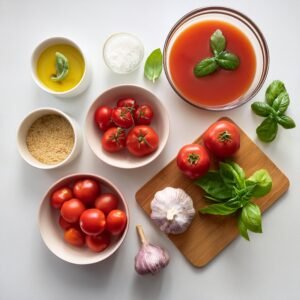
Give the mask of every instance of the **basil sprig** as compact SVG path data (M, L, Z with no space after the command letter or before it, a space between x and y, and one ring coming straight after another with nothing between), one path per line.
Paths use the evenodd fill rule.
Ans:
M196 64L194 68L194 75L197 77L203 77L213 73L221 68L228 70L233 70L239 67L240 61L238 56L230 52L226 51L226 39L223 34L221 30L217 29L210 38L210 47L212 51L214 56L205 58Z
M290 99L283 82L276 80L269 85L266 91L265 98L266 102L254 102L251 106L254 113L262 117L265 117L265 120L257 127L256 132L260 140L265 142L269 142L273 141L276 137L278 129L278 124L287 129L294 128L296 125L292 118L288 117L285 113L290 103Z
M56 68L56 74L55 74L51 76L51 80L56 81L61 81L64 79L65 79L69 72L69 63L67 58L62 53L58 52L56 52L56 60L55 64Z
M156 79L158 79L160 76L162 72L162 59L163 61L162 54L160 48L156 49L148 56L148 57L145 63L144 68L144 73L145 77L154 83Z
M196 180L195 184L201 187L205 193L204 197L214 203L202 208L198 211L203 214L222 215L230 215L234 213L238 213L238 224L240 235L249 241L248 230L253 232L260 233L262 232L261 218L261 212L259 207L255 204L251 202L252 199L264 196L269 193L272 187L272 180L268 172L263 169L257 171L248 178L246 178L244 170L236 163L231 161L221 162L218 171L210 171L205 175Z

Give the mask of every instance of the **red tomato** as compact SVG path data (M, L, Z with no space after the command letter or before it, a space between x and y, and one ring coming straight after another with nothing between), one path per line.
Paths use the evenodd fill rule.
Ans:
M153 117L153 111L151 106L149 105L142 105L138 107L139 108L135 111L134 116L135 124L140 125L150 125L151 122Z
M74 224L67 222L61 215L59 218L59 223L60 227L64 230L66 230L74 226Z
M86 243L89 249L95 252L100 252L104 250L109 246L110 242L110 236L108 232L103 232L102 234L95 236L86 236Z
M75 198L73 198L69 200L65 202L64 202L61 208L61 215L65 220L66 221L70 223L76 223L79 219L80 215L84 212L85 208L84 204L79 200Z
M64 236L64 240L70 244L74 246L80 247L84 245L85 243L85 237L83 233L79 230L75 228L69 228L69 229L65 231Z
M119 127L114 127L109 129L104 133L104 134L101 141L103 149L108 152L117 152L125 148L126 144L126 135L125 130Z
M52 194L51 199L51 203L52 207L57 208L61 208L62 204L66 201L72 198L73 198L73 194L71 189L67 187L64 187L57 190Z
M130 111L127 108L123 107L117 107L112 110L112 119L114 123L115 124L120 127L123 128L131 128L134 123L133 118Z
M113 194L108 193L104 193L96 198L95 203L95 207L100 210L106 215L112 210L116 209L118 205L118 198Z
M117 235L123 232L127 222L127 218L126 213L120 210L112 210L108 215L106 220L107 224L107 230L113 235Z
M240 147L240 133L237 127L232 123L228 121L224 120L220 120L215 123L208 128L204 135L203 139L204 143L208 150L210 150L216 157L221 158L226 158L232 156L237 152Z
M88 234L89 235L97 235L103 232L105 228L106 224L105 216L103 212L98 209L94 208L92 208L84 211L80 217L80 227L84 233Z
M209 170L210 164L210 158L208 154L206 149L202 146L198 144L189 144L181 148L177 156L177 165L182 172L190 178L193 179L202 176Z
M105 131L111 127L113 126L112 118L111 117L112 113L112 109L110 107L106 106L101 106L97 108L94 115L94 119L100 130Z
M159 138L157 134L151 127L143 125L139 125L130 130L127 137L126 141L126 145L128 149L129 152L136 156L144 156L149 154L155 151L158 147L159 142Z
M133 98L122 98L124 99L119 99L117 103L117 107L126 107L128 111L132 112L130 113L134 113L134 111L138 108L138 104L136 102Z
M73 190L74 195L79 199L86 205L92 205L98 195L100 194L101 190L98 182L94 180L90 179L84 179L86 180L81 180L75 183Z

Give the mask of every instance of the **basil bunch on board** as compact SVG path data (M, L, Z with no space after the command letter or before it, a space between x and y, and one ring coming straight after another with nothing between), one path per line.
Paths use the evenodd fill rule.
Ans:
M292 118L288 117L285 113L290 103L289 96L283 83L278 80L274 80L269 86L266 91L265 98L266 102L254 102L251 106L254 113L260 116L265 117L265 120L257 127L256 132L260 140L264 142L269 142L273 141L276 137L278 129L278 124L287 129L294 128L296 125Z
M67 58L62 53L58 52L56 52L56 60L55 64L56 68L56 74L55 74L51 76L51 80L56 81L61 81L67 77L69 70L69 63Z
M214 56L204 59L197 63L194 68L194 75L197 77L201 77L206 76L216 71L221 68L228 70L234 70L239 66L240 62L238 56L225 50L226 48L226 39L223 34L221 30L217 29L210 38L210 47L212 51Z
M144 68L144 73L145 77L154 83L156 79L157 79L160 77L162 70L162 60L163 62L162 54L161 50L158 48L159 49L155 49L148 57L145 63Z
M204 214L221 215L230 215L234 213L238 213L238 224L240 235L249 240L248 230L257 233L262 233L261 213L260 208L255 204L250 201L254 198L261 197L269 193L272 187L272 180L268 172L263 169L257 171L248 178L246 178L244 170L236 163L232 161L220 162L220 168L216 171L210 171L205 175L196 180L195 184L201 187L205 193L204 197L214 203L200 209L200 213Z

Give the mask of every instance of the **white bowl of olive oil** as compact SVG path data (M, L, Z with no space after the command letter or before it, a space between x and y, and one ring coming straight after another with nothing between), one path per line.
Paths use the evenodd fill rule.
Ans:
M73 97L83 92L88 86L90 80L90 76L86 60L82 51L78 45L69 39L62 37L52 37L41 42L34 50L31 59L32 77L36 84L43 90L53 95L60 97Z

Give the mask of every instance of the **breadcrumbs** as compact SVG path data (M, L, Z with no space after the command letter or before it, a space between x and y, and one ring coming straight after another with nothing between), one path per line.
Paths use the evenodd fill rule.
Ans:
M32 156L42 163L52 165L57 164L66 159L72 150L74 145L74 133L72 127L68 121L63 117L59 115L52 114L43 116L38 119L32 124L27 133L26 142L28 149Z

